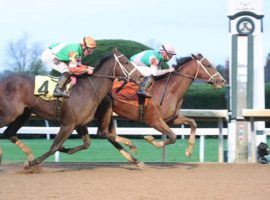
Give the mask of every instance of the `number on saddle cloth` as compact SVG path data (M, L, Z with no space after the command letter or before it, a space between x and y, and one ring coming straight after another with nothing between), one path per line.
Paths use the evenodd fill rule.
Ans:
M47 101L53 100L57 99L57 98L53 96L53 92L57 83L58 79L57 77L44 76L38 75L39 76L35 76L35 82L34 95L38 96ZM71 84L69 84L66 86L68 90L71 86Z

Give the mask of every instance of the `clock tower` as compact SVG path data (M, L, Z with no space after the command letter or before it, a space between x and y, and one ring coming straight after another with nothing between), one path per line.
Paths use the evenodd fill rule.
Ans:
M230 101L231 121L228 128L228 162L256 162L256 153L251 147L256 145L260 142L266 142L266 136L263 130L265 128L264 122L256 122L255 126L256 134L256 138L252 138L250 132L250 123L245 121L242 115L242 109L265 108L265 95L263 53L262 41L263 27L263 4L262 0L229 0L228 14L229 22L229 32L231 48L230 55Z

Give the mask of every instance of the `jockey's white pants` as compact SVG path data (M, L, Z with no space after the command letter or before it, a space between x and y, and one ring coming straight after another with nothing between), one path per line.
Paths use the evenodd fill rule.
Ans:
M41 58L42 62L46 63L48 66L61 73L61 74L65 72L69 72L69 70L68 65L67 65L63 62L58 60L54 54L51 49L47 49L42 53Z
M163 75L170 72L174 71L174 69L173 68L165 69L157 69L150 67L146 66L138 65L134 62L132 62L132 63L139 72L146 77L147 77L152 75L156 77L159 76Z
M153 71L150 67L146 66L138 65L134 62L131 62L138 71L145 77L147 77L153 75Z

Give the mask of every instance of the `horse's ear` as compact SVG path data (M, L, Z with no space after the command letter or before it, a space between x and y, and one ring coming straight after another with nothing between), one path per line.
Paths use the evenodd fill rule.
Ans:
M195 59L198 59L196 55L192 54L191 53L191 57Z
M115 54L119 54L119 50L115 47L113 47L113 53Z

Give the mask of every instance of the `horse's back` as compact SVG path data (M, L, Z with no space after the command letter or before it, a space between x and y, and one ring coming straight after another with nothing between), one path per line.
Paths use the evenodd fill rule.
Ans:
M17 74L13 74L9 75L0 80L0 89L1 93L0 93L2 97L0 98L3 98L3 96L12 96L22 94L28 93L28 92L33 90L34 78L33 76Z

